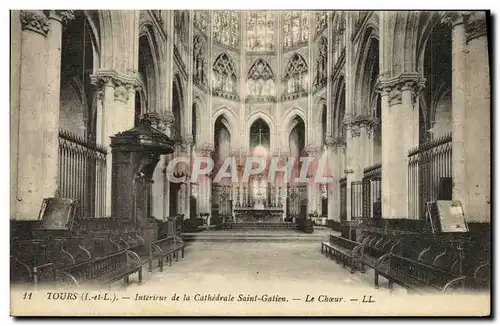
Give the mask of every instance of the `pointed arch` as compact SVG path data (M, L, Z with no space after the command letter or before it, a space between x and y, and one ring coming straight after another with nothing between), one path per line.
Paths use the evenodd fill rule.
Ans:
M229 108L224 106L217 109L212 116L211 129L212 137L211 135L212 142L214 142L213 133L215 123L220 116L224 116L227 120L228 124L227 128L230 133L231 137L231 141L234 141L234 139L237 139L239 134L238 129L238 123L237 125L238 120L237 117L234 112Z
M179 74L177 72L174 76L172 85L173 89L172 94L172 111L174 118L174 129L172 134L176 137L182 137L184 134L184 116L185 111L184 106L184 97L182 80Z
M234 100L238 99L237 84L237 71L235 62L228 53L224 52L220 53L214 62L212 69L213 69L213 95L219 96Z
M245 126L245 130L244 134L245 144L249 145L249 139L250 129L252 125L256 120L261 119L266 122L269 127L271 140L270 143L270 150L273 151L276 147L276 124L272 116L266 112L262 111L257 111L248 118Z
M287 146L290 133L296 125L296 120L297 118L301 119L304 124L306 131L307 129L307 118L302 109L296 107L289 110L284 114L282 126L282 130L281 135L282 135L281 142L280 146ZM305 138L307 143L307 132Z
M356 103L354 106L355 114L359 114L369 116L373 113L370 110L376 102L377 93L375 90L375 86L379 73L379 38L377 30L371 27L366 29L360 41L362 45L356 57L356 64L357 70L355 76L356 76L355 87L355 99Z
M285 69L284 78L287 79L292 78L296 76L306 74L308 71L308 65L305 59L298 52L294 52L290 57L285 67Z
M345 129L343 125L343 122L345 114L346 89L345 75L340 75L336 82L333 86L334 86L334 95L333 112L332 116L333 120L333 125L332 132L335 137L345 137Z
M289 100L294 99L300 97L306 96L309 82L308 79L308 72L309 68L306 61L299 53L295 52L290 57L285 67L284 78L283 78L285 85L285 91L283 95L283 100Z
M252 102L274 102L275 91L274 74L268 62L262 58L258 58L251 65L247 75L247 103Z

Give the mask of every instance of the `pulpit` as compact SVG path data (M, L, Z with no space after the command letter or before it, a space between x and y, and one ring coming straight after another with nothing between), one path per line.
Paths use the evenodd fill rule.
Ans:
M149 243L157 239L157 226L156 219L151 216L151 188L153 172L162 155L173 153L174 149L174 143L167 135L151 126L148 120L142 120L139 126L111 137L112 159L112 205L111 210L112 216L128 221L141 231L143 238Z

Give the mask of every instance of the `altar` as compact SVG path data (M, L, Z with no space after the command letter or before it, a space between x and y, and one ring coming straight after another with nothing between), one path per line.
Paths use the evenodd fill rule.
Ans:
M283 208L277 207L258 208L254 207L239 207L234 209L234 223L278 223L283 222L283 215L284 211Z

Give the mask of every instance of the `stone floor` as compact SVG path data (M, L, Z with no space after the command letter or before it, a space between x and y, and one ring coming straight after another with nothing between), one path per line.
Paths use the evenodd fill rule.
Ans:
M134 290L182 284L203 288L208 285L233 283L238 284L273 284L282 283L290 287L310 286L314 284L322 288L332 286L351 287L373 292L373 270L367 270L364 274L357 272L352 275L348 269L325 257L320 251L320 242L300 242L286 241L282 243L276 242L234 242L199 242L189 243L185 251L185 258L173 263L172 267L165 267L164 272L160 272L156 267L152 273L144 271L144 285L130 284L125 290ZM378 291L386 292L384 279L381 279L381 287Z

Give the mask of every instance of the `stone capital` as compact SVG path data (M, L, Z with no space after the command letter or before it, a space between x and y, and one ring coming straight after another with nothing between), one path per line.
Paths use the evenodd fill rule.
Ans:
M466 23L468 18L470 14L470 12L459 11L456 11L452 12L447 12L441 19L441 23L446 24L451 27L452 27Z
M168 117L164 113L160 112L147 112L149 113L144 113L141 117L142 120L145 120L150 122L152 127L157 129L165 133L167 128L167 121Z
M314 156L318 155L321 151L321 147L317 145L313 144L310 144L306 146L304 150L310 156Z
M412 91L412 102L414 102L424 87L426 82L425 78L420 77L419 73L413 72L409 73L401 73L395 76L391 77L379 76L376 86L376 88L382 97L388 97L388 101L390 106L400 104L402 103L402 93L405 91Z
M366 115L358 115L354 116L350 115L346 115L343 122L347 127L347 129L354 127L360 128L371 129L376 125L378 124L378 119L374 117Z
M328 136L326 137L325 138L325 144L327 147L331 147L334 146L335 140L336 139L332 136Z
M35 32L40 34L46 36L50 28L47 16L43 12L42 10L20 10L20 20L22 25L22 29Z
M201 157L202 156L209 157L211 156L214 149L214 147L212 144L208 143L205 143L200 146L199 147L197 150Z
M51 19L59 21L61 24L65 24L74 19L75 18L74 11L75 10L50 10L48 14L48 18Z
M469 17L466 24L466 32L467 38L466 36L467 43L474 39L487 35L487 26L485 14L484 12L473 12Z
M95 85L100 89L106 87L110 87L114 88L114 100L123 103L127 103L130 97L130 94L135 92L136 89L140 84L136 74L128 75L120 73L115 70L105 70L103 69L96 72L96 74L91 76L91 82Z
M346 142L344 138L342 137L336 137L333 144L334 148L345 148L346 144Z

